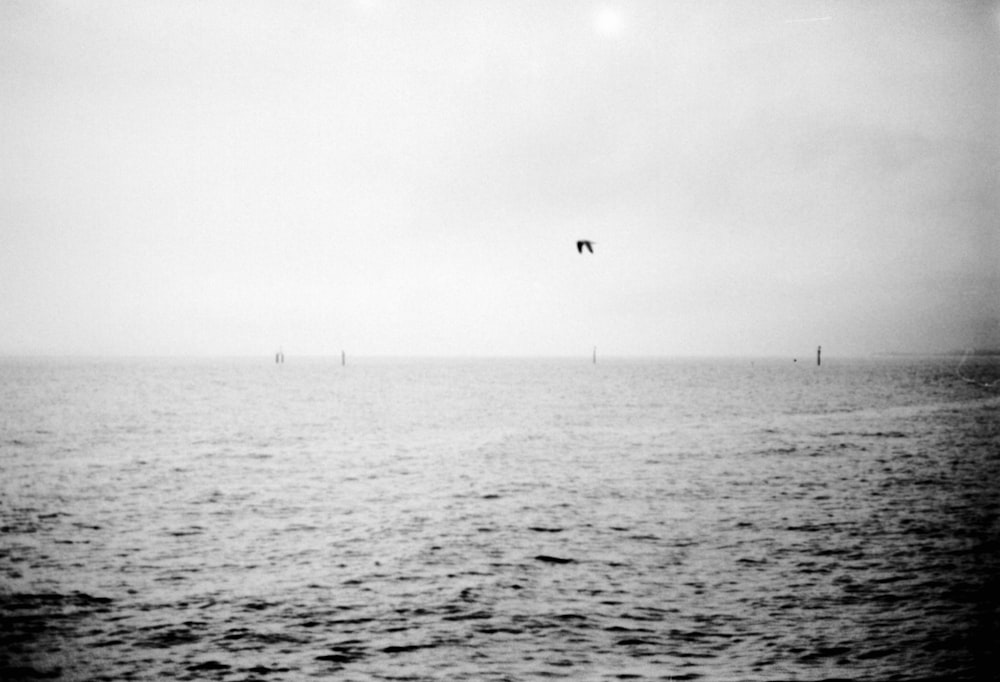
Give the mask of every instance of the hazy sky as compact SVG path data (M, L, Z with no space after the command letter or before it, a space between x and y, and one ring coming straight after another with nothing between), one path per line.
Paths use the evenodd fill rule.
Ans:
M889 350L924 351L1000 343L1000 9L995 3L948 1L577 1L509 0L288 2L6 0L0 4L0 354L269 355L282 345L286 354L421 355L588 355L595 344L603 355L741 354L810 356L821 343L827 356ZM594 239L596 253L579 255L574 241Z

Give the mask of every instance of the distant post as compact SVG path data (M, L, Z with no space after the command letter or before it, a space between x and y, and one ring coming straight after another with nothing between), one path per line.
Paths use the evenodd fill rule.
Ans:
M344 350L342 350L341 358L342 360L342 366L345 366L346 364L346 355Z
M593 358L592 360L593 364L596 364L596 346L594 346L593 351Z
M818 346L817 351L817 366L821 366L821 346Z

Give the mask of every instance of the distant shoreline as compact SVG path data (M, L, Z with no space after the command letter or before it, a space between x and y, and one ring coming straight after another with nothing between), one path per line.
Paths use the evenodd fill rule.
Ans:
M969 350L956 350L937 352L927 352L923 353L913 352L884 352L874 353L873 356L878 357L940 357L967 356L987 357L994 356L1000 356L1000 349L973 349Z

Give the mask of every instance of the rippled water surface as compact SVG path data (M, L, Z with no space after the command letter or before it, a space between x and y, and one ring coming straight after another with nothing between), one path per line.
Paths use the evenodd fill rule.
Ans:
M962 380L952 359L830 360L823 367L763 360L691 361L372 361L341 367L338 362L0 360L0 679L126 680L443 679L453 680L592 679L995 679L1000 666L1000 389ZM995 359L965 363L962 374L990 382L1000 375Z

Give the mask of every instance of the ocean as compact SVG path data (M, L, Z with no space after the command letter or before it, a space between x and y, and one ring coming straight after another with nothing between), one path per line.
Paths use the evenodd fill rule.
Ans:
M119 680L815 680L1000 680L1000 384L1000 358L835 358L822 363L772 359L554 359L357 360L246 359L172 360L0 359L0 679Z

